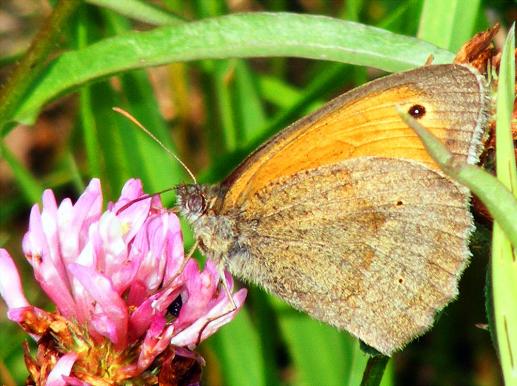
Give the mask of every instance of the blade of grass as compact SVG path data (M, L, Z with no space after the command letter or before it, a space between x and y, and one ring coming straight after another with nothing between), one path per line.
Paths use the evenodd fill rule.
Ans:
M217 93L215 77L215 61L208 60L199 62L199 67L201 68L200 81L201 92L203 105L202 109L204 117L203 122L205 126L202 131L203 146L207 155L209 165L213 164L218 159L225 154L224 150L226 146L225 145L221 127L221 118L219 115L219 105L220 101L217 98ZM224 175L216 174L209 176L216 178L212 180L203 182L211 182L220 181L219 177L224 179ZM198 176L202 179L202 176Z
M200 18L214 17L226 14L229 12L227 2L223 0L214 0L210 1L200 0L193 0L193 7L195 10L196 15Z
M27 203L24 196L18 195L11 199L7 200L0 205L0 235L2 235L0 238L9 237L7 234L7 229L6 225L12 224L13 219L20 214L23 210L27 208ZM0 241L0 246L4 248L4 246ZM31 200L31 204L35 203Z
M144 32L132 32L103 40L84 49L68 52L55 59L38 77L13 115L6 116L5 120L14 120L20 122L32 122L44 104L57 97L73 90L86 83L101 79L122 71L174 62L210 58L291 56L347 62L354 64L372 66L389 71L398 71L421 65L431 53L435 57L435 63L451 62L453 54L411 37L399 35L377 28L320 16L309 15L253 13L223 16L175 26L167 26Z
M467 40L471 38L480 8L481 0L425 0L423 5L417 37L432 43L440 47L449 49L456 52Z
M493 230L491 273L493 302L498 353L506 386L517 385L517 244L512 248L508 235L503 232L499 223L499 219L495 218ZM517 170L511 128L512 113L514 105L515 93L515 62L514 58L515 46L515 25L513 25L508 34L502 54L498 83L496 113L496 161L497 177L513 194L517 200ZM517 215L512 219L517 224ZM517 232L513 236L517 237Z
M129 18L143 22L156 25L173 25L185 22L181 18L166 11L150 3L137 0L86 0L88 3L109 9Z
M84 191L85 187L79 168L72 152L68 149L65 154L65 158L64 160L65 164L65 169L68 173L74 186L76 191L80 192Z
M232 100L232 91L230 85L233 81L234 73L236 62L231 60L229 61L218 61L214 63L215 69L212 77L214 84L214 88L216 95L217 107L221 123L221 127L223 135L223 142L225 145L225 150L230 152L235 150L237 147L238 136Z
M11 120L12 114L23 100L24 93L30 88L32 82L36 79L55 43L61 34L64 26L81 2L77 0L59 0L53 11L41 28L23 57L10 75L5 83L0 90L0 131Z
M9 150L1 140L0 143L0 157L6 161L13 173L16 181L20 188L21 193L29 205L40 201L43 191L41 184L32 175L16 158Z
M517 198L517 173L515 156L511 129L512 113L514 105L515 93L515 61L514 56L515 46L514 25L509 31L502 55L498 83L496 113L496 162L497 176L507 188L514 192Z
M343 385L343 380L347 378L352 370L352 358L349 348L353 339L345 333L311 318L293 309L275 298L273 304L277 313L282 335L285 340L294 365L296 369L296 378L295 385Z
M251 385L264 386L268 385L265 374L261 351L260 340L251 322L247 309L241 309L234 320L220 330L207 341L216 352L221 366L224 377L224 384L230 386L246 386Z
M300 89L287 83L276 77L265 75L263 75L258 77L259 87L262 92L263 99L281 109L288 109L293 105L293 101L300 100L305 89ZM323 104L325 100L318 100L308 107L308 111L312 111Z
M130 169L133 175L142 177L148 191L159 191L178 183L187 181L186 173L182 166L175 160L170 158L166 152L144 133L132 124L124 127L123 140L127 147L127 160L131 165ZM123 92L128 98L124 105L126 109L136 116L140 122L164 144L167 148L176 153L176 151L167 132L167 128L162 118L148 78L146 72L132 72L121 77Z
M397 3L397 7L391 10L390 14L385 17L377 26L384 29L393 30L394 27L398 26L402 23L406 26L411 25L408 23L408 19L414 23L417 18L408 17L407 13L419 3L412 0L407 0L398 4Z
M91 90L89 86L85 84L79 91L79 116L80 126L82 130L86 155L88 174L89 177L100 176L101 172L100 159L98 155L99 146L97 136L97 130L91 100ZM74 37L76 46L80 49L86 47L88 43L90 23L89 24L88 14L85 7L82 7L79 14Z
M364 0L348 0L350 1L346 1L340 13L342 18L347 20L354 21L359 21L360 17L360 14L363 8L364 4Z
M185 171L177 161L170 158L166 152L162 149L146 134L132 124L124 124L123 128L129 132L122 132L121 138L124 144L124 154L132 176L138 176L142 179L147 190L153 192L160 191L169 187L176 183L185 181ZM175 152L167 128L160 113L153 89L150 83L147 73L143 71L134 71L120 76L121 95L125 96L126 100L123 105L129 111L136 116L138 120L170 150ZM111 13L105 13L105 18L109 27L117 34L124 33L130 26L126 19ZM156 165L163 165L163 167L156 167Z
M394 363L393 361L389 361L384 371L384 374L381 381L380 386L391 386L395 385L394 378Z
M126 139L128 143L132 142L136 132L129 122L124 118L113 112L111 106L120 106L121 102L116 96L110 86L104 82L91 86L92 95L97 95L92 100L92 110L95 111L95 123L97 130L97 137L99 146L97 151L100 161L103 166L101 177L102 181L109 181L109 184L103 184L103 189L107 190L107 197L114 198L120 191L125 181L133 176L130 170L132 161L137 163L138 156L133 153L131 159L126 156L128 151L125 147L123 136L126 135ZM146 176L136 174L140 177L145 179Z
M248 286L248 296L246 300L246 305L252 313L253 321L253 327L260 340L260 351L264 365L264 376L267 381L267 386L276 386L285 384L279 378L280 373L279 364L282 359L279 353L279 348L281 344L278 328L278 323L275 312L271 304L272 295L267 294L261 289L255 286ZM238 363L233 365L239 365Z
M26 53L25 50L21 50L13 54L7 55L0 57L0 67L3 67L20 61Z
M79 95L79 112L81 127L83 133L88 169L88 175L92 177L101 175L100 159L98 153L99 146L98 141L97 129L91 102L91 90L89 86L81 88Z
M11 376L18 381L27 377L27 370L23 358L22 343L26 338L16 324L3 322L1 325L3 334L2 337L2 343L0 350L0 356L2 364L7 368L2 370L0 377L2 385L7 384L7 380L3 371L8 369L10 377ZM15 382L10 385L20 385L22 382Z
M368 359L368 355L361 349L359 340L353 338L347 335L348 344L347 345L347 357L349 358L350 366L348 371L344 379L343 385L354 386L360 385L363 375Z
M251 70L246 62L238 60L235 67L235 106L238 117L239 133L239 146L241 147L254 141L260 136L259 129L265 127L266 123L266 116L262 105L262 101L257 82L257 78Z
M485 205L490 213L509 237L513 245L517 247L517 223L515 220L517 217L517 202L511 192L495 177L486 172L480 168L472 165L458 165L453 163L453 156L443 144L431 133L410 116L408 114L401 112L401 116L406 122L417 134L424 144L428 152L445 173L455 180L469 188Z

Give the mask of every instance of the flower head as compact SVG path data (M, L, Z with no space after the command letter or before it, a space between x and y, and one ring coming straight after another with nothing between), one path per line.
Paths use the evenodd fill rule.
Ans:
M175 369L200 368L201 358L192 351L195 346L233 318L247 296L244 288L229 297L223 285L231 291L233 284L230 274L224 274L224 284L214 263L208 260L201 272L196 261L185 258L181 231L177 217L163 208L159 198L144 195L140 180L127 181L118 202L108 204L106 212L102 210L102 194L99 180L94 178L74 205L70 199L63 200L58 206L51 190L43 193L42 210L36 205L32 208L28 231L23 240L23 252L34 270L34 277L58 309L54 312L48 312L31 305L24 296L19 275L12 259L5 249L0 249L0 292L8 307L8 317L22 326L38 343L38 350L34 359L25 351L31 381L38 385L95 384L133 380L143 381L147 384L157 384L167 377L175 376ZM191 371L192 383L199 379L199 371Z

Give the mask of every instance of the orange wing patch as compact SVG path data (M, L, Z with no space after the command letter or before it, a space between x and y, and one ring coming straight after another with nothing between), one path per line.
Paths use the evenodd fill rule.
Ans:
M416 160L437 171L439 167L432 161L418 137L399 117L396 106L405 111L416 105L425 107L425 114L418 120L447 145L451 151L464 160L468 158L473 138L477 137L476 128L480 127L479 120L485 108L482 86L476 74L466 67L457 65L439 65L426 67L404 73L389 76L360 87L335 99L313 114L295 123L280 133L246 160L229 178L229 189L224 200L224 208L234 207L272 181L305 170L335 163L343 159L371 156Z

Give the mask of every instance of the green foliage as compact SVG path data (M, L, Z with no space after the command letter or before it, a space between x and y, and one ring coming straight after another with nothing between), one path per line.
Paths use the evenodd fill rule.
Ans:
M496 145L498 149L496 155L497 176L500 181L513 195L514 212L506 212L506 216L511 218L495 217L496 221L494 225L492 240L492 251L491 278L495 325L491 326L496 335L498 352L506 385L517 385L517 364L514 359L517 351L517 226L511 229L503 225L509 221L517 225L517 171L514 149L511 132L511 123L515 97L515 23L510 30L503 52L498 83Z
M304 13L233 13L224 1L165 1L160 9L138 0L88 1L96 6L82 4L73 16L52 27L62 32L61 49L48 58L47 53L55 49L55 37L41 38L41 55L34 57L35 69L29 76L13 77L0 92L6 107L0 107L0 132L7 136L16 123L34 123L48 103L73 94L77 101L71 136L48 162L48 172L38 175L24 165L2 144L2 157L8 162L18 189L2 198L0 241L8 238L10 251L16 252L20 232L8 231L19 217L28 217L28 207L39 200L43 187L74 194L93 176L101 177L108 198L116 197L128 177L141 177L148 192L159 191L188 180L184 170L134 125L111 110L118 105L131 113L200 175L202 181L218 181L265 138L310 111L335 94L367 80L366 70L350 65L367 66L386 71L398 71L422 65L431 54L435 63L451 62L459 45L488 24L483 15L492 2L356 0L340 3L325 1ZM312 320L259 290L252 289L247 310L202 346L207 359L206 384L245 385L359 385L368 359L352 336ZM400 353L393 369L391 360L381 385L394 385L394 378L402 379L401 384L482 384L484 375L475 370L481 365L495 366L487 333L474 331L476 346L467 340L455 343L462 330L486 319L478 313L458 328L456 320L476 308L461 301L448 308L435 329ZM1 309L0 340L10 344L0 346L0 356L18 385L23 381L19 340ZM462 358L443 363L442 358L452 358L458 347L473 351L467 371ZM262 1L262 6L269 11L293 11L287 1ZM378 370L387 363L372 363L375 379L363 384L374 385L381 381ZM482 309L482 294L474 291L465 295ZM415 382L426 374L422 364L434 368L430 382ZM164 101L174 103L175 114L163 118ZM168 90L172 97L157 96L156 90ZM150 67L164 65L159 71L147 71ZM267 58L249 62L243 58ZM166 195L164 200L170 204L174 200ZM499 379L492 375L493 385Z

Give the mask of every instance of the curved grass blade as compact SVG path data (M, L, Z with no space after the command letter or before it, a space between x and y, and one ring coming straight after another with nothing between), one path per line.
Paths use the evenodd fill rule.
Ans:
M398 71L422 65L429 55L433 55L435 63L451 62L454 54L417 39L392 33L378 28L321 16L291 14L287 13L255 13L228 15L175 26L166 26L145 32L131 32L105 39L86 48L65 53L50 63L34 82L13 115L8 119L31 124L44 104L83 85L127 70L159 65L174 62L212 58L259 57L289 56L316 59L323 59L376 67L388 71Z
M407 114L401 112L401 116L406 122L418 135L421 139L429 153L445 173L455 180L469 188L486 206L488 210L493 217L499 224L511 241L514 246L517 246L517 208L517 201L509 190L495 177L478 167L466 164L458 165L453 163L453 156L443 144L430 132Z

